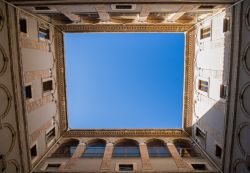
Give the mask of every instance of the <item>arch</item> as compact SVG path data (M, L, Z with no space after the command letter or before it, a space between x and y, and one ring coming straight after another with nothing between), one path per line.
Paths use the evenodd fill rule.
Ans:
M167 146L166 145L165 141L164 141L160 139L150 139L147 141L147 145L149 157L171 157L171 153L169 151Z
M178 152L181 157L201 157L200 153L196 150L189 140L185 139L180 139L182 138L173 140L173 143L176 148Z
M122 142L127 141L131 141L132 143L132 141L138 145L139 145L139 141L135 140L137 139L127 138L121 138L113 141L114 145L115 145Z
M84 142L87 146L93 143L98 142L104 142L106 145L107 141L105 139L101 138L93 138L95 139L91 139L87 140Z
M140 157L140 154L139 145L138 141L131 139L122 139L116 142L114 147L113 154L112 156L115 157Z
M74 153L79 143L79 140L77 139L67 139L69 140L65 140L59 147L52 155L52 157L71 157Z
M85 150L81 157L88 158L96 158L103 157L105 150L106 144L106 140L100 139L93 139L89 141L87 141L87 145Z

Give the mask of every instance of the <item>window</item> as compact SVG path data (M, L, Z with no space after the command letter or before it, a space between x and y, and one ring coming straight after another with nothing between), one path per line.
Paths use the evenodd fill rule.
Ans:
M27 23L26 19L20 19L19 22L20 32L27 33Z
M39 38L44 39L50 39L50 35L49 37L50 33L50 30L45 28L39 27Z
M53 88L53 84L52 80L47 81L43 82L43 92L51 91Z
M131 140L129 140L127 141L121 142L115 145L115 147L113 153L113 157L140 157L140 153L138 145L135 141Z
M228 18L224 18L223 23L223 32L226 32L230 30L230 19Z
M222 148L220 146L216 145L216 148L215 153L216 157L221 158L222 154Z
M45 6L39 6L35 7L35 10L50 10L50 8Z
M201 9L212 9L216 6L210 5L202 5L198 8Z
M201 138L204 139L205 139L206 135L205 134L200 128L196 127L196 136Z
M98 141L100 142L96 142L91 144L87 146L82 156L83 157L103 157L105 149L106 144L105 141Z
M46 141L47 143L51 141L55 136L55 128L51 129L46 135Z
M74 153L76 149L77 145L78 147L79 141L77 140L72 140L63 144L57 149L55 153L52 154L52 157L71 157Z
M46 168L46 171L57 171L61 165L62 164L56 164L52 163L54 164L48 164Z
M119 164L119 171L133 171L133 164Z
M199 80L198 89L205 92L208 92L208 82L203 80Z
M220 88L220 98L226 99L227 91L227 86L225 85L221 85Z
M32 159L36 157L37 155L37 148L35 144L30 150L31 156Z
M191 164L194 169L197 170L207 170L207 168L205 164Z
M208 27L202 28L200 31L200 39L202 39L207 38L211 36L211 27L210 26Z
M24 93L26 98L28 99L32 98L32 90L31 85L29 85L25 87Z
M165 145L164 142L160 141L156 140L158 141L154 141L147 144L149 155L151 157L171 157L171 155L168 149Z

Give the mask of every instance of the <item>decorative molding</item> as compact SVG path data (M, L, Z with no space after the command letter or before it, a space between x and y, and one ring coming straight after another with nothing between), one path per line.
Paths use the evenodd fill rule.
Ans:
M247 111L247 107L249 110L249 107L250 104L247 99L244 103L244 96L248 94L245 94L247 90L250 94L250 82L247 83L244 85L243 86L239 95L240 106L242 111L243 111L246 116L250 118L250 113L248 109ZM249 104L249 105L245 105L246 103Z
M8 61L8 57L7 57L3 47L0 45L0 65L1 63L0 70L0 76L1 76L6 72Z
M187 137L187 134L181 129L81 129L77 130L70 130L66 132L63 136L64 137Z
M1 90L5 93L7 101L7 103L5 109L1 110L0 118L4 118L9 112L11 105L12 99L11 94L7 87L5 85L1 84L0 85L0 90ZM1 104L3 105L4 98L1 97Z
M186 49L185 64L184 71L185 69L184 78L184 99L183 97L184 102L183 121L184 128L186 132L188 132L191 136L192 126L193 101L194 83L194 69L195 49L195 40L196 28L192 28L194 29L186 33Z
M7 156L11 153L11 152L13 149L15 145L16 135L16 133L12 125L8 123L2 123L4 124L0 124L0 130L4 128L8 128L12 135L10 136L11 138L11 143L8 149L9 150L5 152L7 153L0 153Z
M250 154L249 144L246 145L248 146L243 146L242 143L241 139L242 140L249 140L249 138L246 138L242 139L241 136L240 136L243 130L243 129L248 128L250 133L250 125L248 122L243 122L245 123L242 123L238 126L237 131L237 142L239 147L241 151L244 156L250 155ZM248 149L249 151L247 151L247 147ZM249 133L245 133L248 134L249 134ZM246 137L245 135L244 137Z
M249 31L250 29L250 4L249 2L246 13L245 14L245 22L248 29Z
M236 159L233 164L232 166L233 168L233 173L238 173L240 172L236 169L239 168L241 166L245 167L245 171L247 171L247 164L248 164L246 160L240 159ZM242 171L242 170L243 169L239 170Z
M53 102L54 96L53 98L53 94L51 94L49 95L43 96L42 98L34 101L31 101L27 100L26 103L26 108L27 112L30 112L48 103Z
M3 13L1 9L0 10L0 32L1 32L4 25L5 19L3 15Z
M60 130L61 134L67 130L68 129L67 110L66 90L65 69L64 48L64 46L63 33L59 30L55 29L54 33L55 37L55 56L56 60L57 78L57 84L59 111L59 116Z
M44 124L39 128L33 132L30 136L31 144L35 142L41 134L45 133L49 128L53 126L53 119L50 119L49 121Z
M247 59L250 59L250 42L249 42L245 49L243 53L242 60L243 66L247 74L250 75L250 64L247 63ZM249 55L248 57L246 56Z
M119 24L89 24L84 25L61 25L59 26L62 31L65 32L184 32L189 30L192 26L193 25L183 25L179 24L179 25L155 24L156 25L150 24L129 24L125 25Z
M16 169L15 173L19 173L20 167L18 163L15 159L10 159L12 160L8 160L7 162L8 166L7 164L7 170L8 170L8 168L10 164L14 165L15 169ZM5 171L7 172L9 171L7 171Z

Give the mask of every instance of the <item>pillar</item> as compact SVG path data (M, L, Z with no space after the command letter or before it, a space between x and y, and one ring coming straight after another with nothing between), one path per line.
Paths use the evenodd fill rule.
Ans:
M63 169L72 169L72 168L74 165L76 161L83 153L86 147L86 144L84 143L79 143L74 153L67 163L66 164Z
M112 155L114 147L113 143L107 143L105 149L103 159L101 165L101 170L110 170L111 168L111 163Z
M173 159L174 159L176 165L179 171L189 171L193 169L187 162L186 164L186 161L182 159L182 158L179 154L176 148L173 143L167 143L167 146L171 154Z
M143 142L144 143L140 143L139 145L141 157L142 165L143 170L152 170L152 166L150 160L148 152L147 145Z

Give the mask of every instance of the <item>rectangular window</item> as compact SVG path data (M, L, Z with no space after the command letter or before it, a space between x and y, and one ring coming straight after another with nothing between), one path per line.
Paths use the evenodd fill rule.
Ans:
M208 92L208 82L203 80L199 80L199 82L198 89L205 92Z
M227 86L225 85L221 85L220 88L220 98L221 98L225 99L227 94Z
M48 164L46 168L46 171L57 171L61 165L62 164L56 164L52 163L54 164Z
M206 137L206 135L200 128L196 127L196 136L200 138L205 139Z
M51 129L46 135L46 141L47 143L51 141L55 136L55 128Z
M50 8L45 6L39 6L35 7L35 10L46 10L44 11L50 10Z
M220 146L216 145L216 148L215 153L216 157L221 158L222 154L222 148Z
M34 158L37 156L37 148L35 144L30 150L31 154L31 158L33 159Z
M207 168L205 164L191 164L194 169L197 170L207 170Z
M208 27L202 28L200 31L200 39L202 39L207 38L211 36L211 28L209 25Z
M43 92L45 92L53 90L53 84L52 80L48 80L48 81L43 82Z
M50 30L45 28L39 27L39 38L44 39L50 39Z
M32 90L31 85L27 85L29 86L26 86L24 90L25 98L29 99L32 98Z
M223 32L226 32L230 30L230 19L228 18L224 18L223 23Z
M27 23L26 19L20 19L19 22L20 32L27 33Z
M119 171L133 171L133 164L119 164Z

